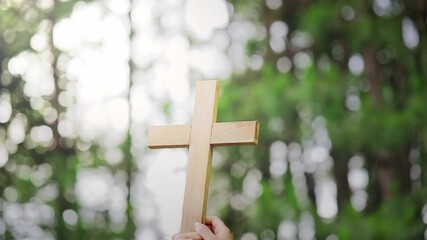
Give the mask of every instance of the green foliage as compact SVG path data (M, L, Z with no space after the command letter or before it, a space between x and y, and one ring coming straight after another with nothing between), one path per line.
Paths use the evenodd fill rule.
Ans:
M422 239L425 235L427 159L427 59L426 4L422 1L391 0L389 6L376 6L377 1L283 1L279 9L270 9L263 0L247 1L233 0L234 14L231 21L248 21L267 34L262 40L259 36L248 40L245 46L248 57L255 54L263 57L263 68L233 75L222 83L222 92L218 114L221 121L256 120L260 121L260 138L258 146L229 147L218 150L223 159L214 171L210 205L224 220L238 239L247 233L253 233L261 239L285 239L285 234L292 234L290 238L313 239L326 239L334 236L340 239ZM41 1L0 1L0 103L9 102L12 108L11 120L0 125L0 147L6 146L9 152L7 165L0 167L0 231L0 239L26 239L18 222L4 224L7 206L12 206L16 214L44 207L46 214L53 213L52 222L43 222L41 217L34 217L39 223L32 226L56 239L130 239L135 236L134 207L129 194L135 169L132 152L132 140L129 133L119 147L125 158L119 165L113 166L105 163L101 145L61 136L58 130L59 120L67 112L59 100L67 74L57 65L66 58L53 44L53 26L71 13L74 7L84 1L55 1L51 9L44 9L39 5ZM116 228L108 210L92 210L80 204L74 191L80 170L93 168L105 170L113 175L126 176L126 227ZM14 75L8 71L10 60L21 52L43 54L52 68L48 77L55 79L54 94L35 99L24 94L25 79L19 74ZM275 52L270 45L271 25L276 21L282 21L287 27L283 40L286 46L285 50ZM46 125L52 132L52 142L46 145L38 145L31 141L31 128ZM49 44L44 54L32 49L31 39L44 25ZM13 145L8 137L13 120L23 121L25 141ZM334 195L327 203L328 216L322 209L321 184L327 179ZM367 185L355 190L349 174L356 168L369 179ZM418 36L405 41L404 21L410 21ZM53 121L46 121L45 112L50 106L60 117ZM171 115L173 104L166 102L161 106L166 115ZM367 199L361 206L353 197L361 191ZM315 146L327 151L325 160L318 152L309 152ZM282 59L289 59L290 69L277 67ZM284 152L280 157L281 165L273 165L273 155ZM414 41L418 38L416 45L409 46L407 41ZM82 220L85 214L91 217L92 221ZM44 107L36 108L38 100Z
M278 53L269 50L265 55L263 68L259 71L251 71L242 76L233 76L224 87L219 116L224 120L257 118L261 123L260 142L252 156L258 161L247 166L247 175L252 167L262 171L262 195L244 210L228 208L222 213L238 238L249 231L261 237L266 229L271 229L279 234L278 227L285 219L298 223L301 214L308 211L315 219L315 235L317 239L324 239L333 234L340 239L420 239L424 237L425 226L422 220L422 210L425 205L425 192L427 111L424 105L427 101L426 86L426 75L427 63L422 56L427 55L426 40L426 22L421 23L416 10L401 1L393 1L392 10L381 16L376 14L372 2L361 2L311 1L307 3L296 3L285 1L279 10L265 10L264 17L258 18L255 24L264 24L268 30L272 21L285 21L291 28L312 36L313 44L302 49L292 45L293 31L284 39L288 46L284 52ZM309 171L305 172L308 190L308 204L300 204L306 200L294 186L299 183L292 176L291 163L287 161L288 171L281 177L284 189L275 192L272 182L277 180L269 172L271 153L269 149L275 141L283 141L289 147L293 143L300 143L303 148L315 140L314 120L319 117L324 119L331 144L330 155L335 163L330 173L337 184L338 214L332 219L325 219L319 216L316 204L316 175ZM365 163L364 167L369 173L369 184L366 189L367 206L357 211L351 201L352 190L348 178L350 159L354 156L363 156ZM284 73L275 68L278 58L285 56L291 58L299 51L308 53L311 62L303 68L294 65L291 71ZM419 34L419 44L413 49L409 49L404 41L402 22L404 18L413 20ZM363 72L359 74L352 73L349 61L354 54L360 54L364 64ZM241 159L244 153L230 150L227 160ZM286 9L303 8L297 15L289 16ZM233 185L232 193L244 191L242 184ZM231 163L223 166L219 171L230 171ZM264 48L250 43L248 53L253 53L254 46ZM421 176L415 176L414 168L420 168ZM242 182L246 175L232 181ZM350 11L350 17L343 17L345 11ZM245 215L245 219L234 217L241 214ZM339 54L335 53L337 45L341 49ZM351 106L351 97L357 103ZM257 8L249 4L246 8ZM266 16L275 16L273 20ZM281 127L274 127L277 122Z

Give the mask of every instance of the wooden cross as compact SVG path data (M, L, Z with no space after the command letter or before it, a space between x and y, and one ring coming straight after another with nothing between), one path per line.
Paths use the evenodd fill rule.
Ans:
M195 102L192 121L192 125L180 125L158 126L150 127L148 131L148 148L170 148L189 147L189 158L185 188L181 227L181 233L194 232L194 223L198 222L205 223L207 200L212 154L212 146L238 145L242 144L251 145L257 144L258 140L259 126L258 122L254 121L240 122L216 123L219 89L219 82L216 80L197 81Z

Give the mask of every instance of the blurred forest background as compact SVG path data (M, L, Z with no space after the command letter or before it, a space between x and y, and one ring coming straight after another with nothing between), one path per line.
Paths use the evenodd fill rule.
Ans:
M0 0L0 239L168 239L173 231L161 223L169 219L160 213L166 207L156 200L156 191L171 191L167 188L152 187L153 166L163 156L146 149L146 130L149 125L186 123L190 121L196 80L217 78L223 80L218 121L260 120L260 142L258 146L215 148L208 213L219 215L231 229L236 239L253 240L264 239L427 239L427 1L377 0L359 1L305 0L301 1L263 0L250 1L144 0ZM184 175L185 161L169 170ZM176 152L161 152L168 158L176 158Z

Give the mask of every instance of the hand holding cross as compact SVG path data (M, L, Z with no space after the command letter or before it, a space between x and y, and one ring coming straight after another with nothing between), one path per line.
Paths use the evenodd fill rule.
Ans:
M218 80L206 80L197 82L195 103L192 121L192 125L181 125L159 126L150 127L148 133L148 148L166 148L189 147L189 161L187 171L181 228L181 232L194 232L194 223L198 222L205 223L207 200L210 173L212 158L212 146L237 145L245 144L250 146L258 143L259 125L256 121L221 123L216 123L217 110L218 106L219 84Z

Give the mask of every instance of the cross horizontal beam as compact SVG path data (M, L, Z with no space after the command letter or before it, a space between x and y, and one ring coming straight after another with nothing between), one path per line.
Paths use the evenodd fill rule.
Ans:
M216 146L239 145L255 145L258 143L259 123L256 121L245 121L241 122L214 123L212 125L212 130L210 144ZM149 142L148 143L148 147L152 149L165 148L182 148L189 147L191 131L191 125L170 125L168 126L154 126L149 128L148 135Z

